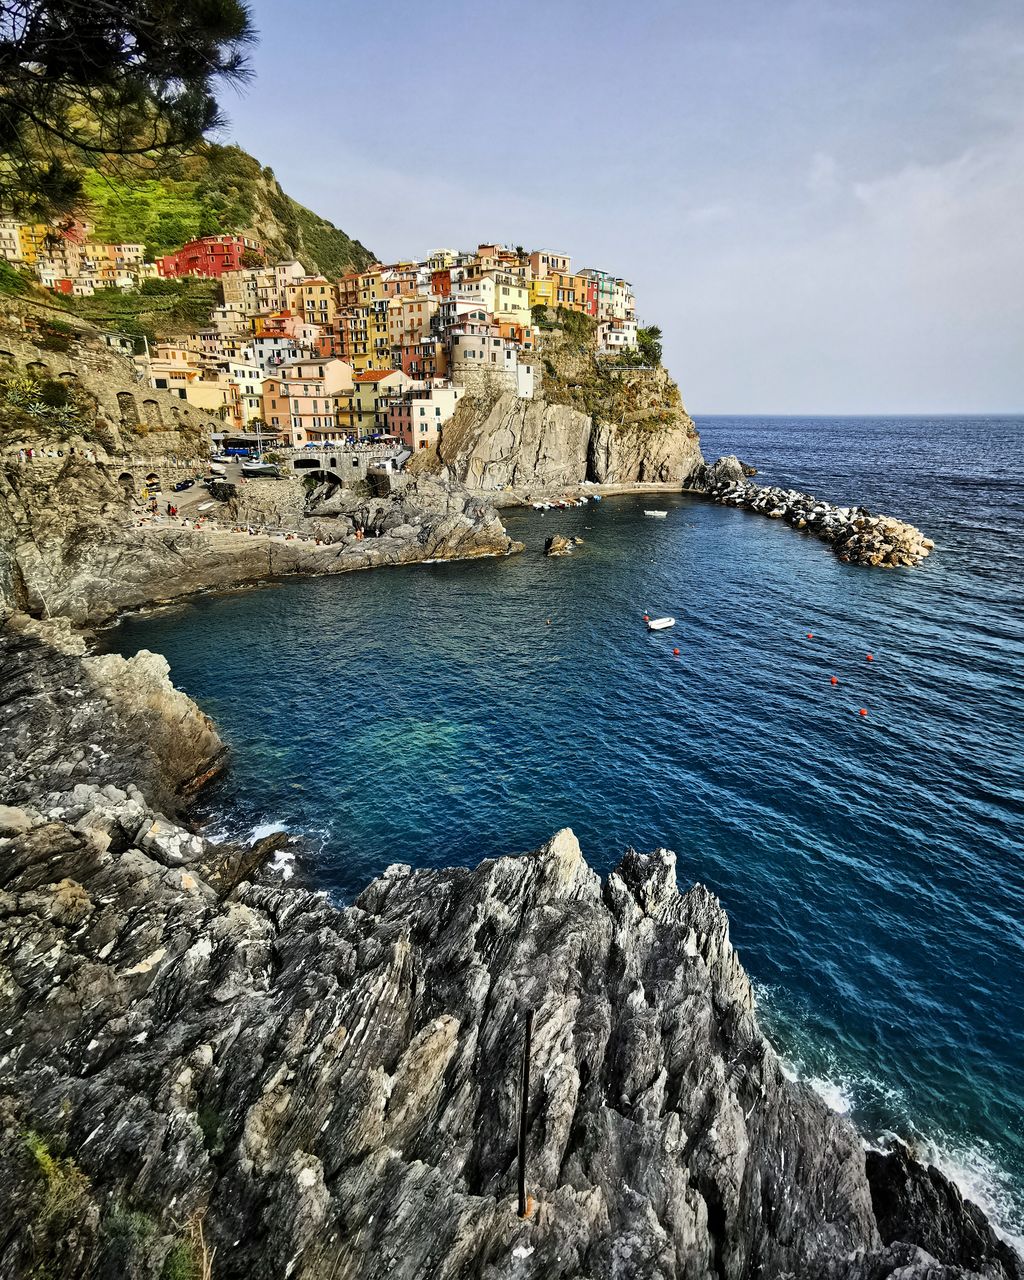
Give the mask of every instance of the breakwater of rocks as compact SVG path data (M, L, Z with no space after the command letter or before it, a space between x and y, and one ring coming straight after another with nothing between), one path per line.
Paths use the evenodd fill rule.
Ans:
M783 519L795 529L807 532L830 544L837 557L844 563L883 568L909 567L921 563L934 548L934 542L913 525L893 517L875 514L864 507L840 507L795 490L755 484L748 477L753 472L735 457L723 457L713 464L701 467L689 480L688 488L702 493L715 502L756 512L775 519Z

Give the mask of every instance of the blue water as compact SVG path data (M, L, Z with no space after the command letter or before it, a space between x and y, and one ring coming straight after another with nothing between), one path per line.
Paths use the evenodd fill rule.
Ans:
M699 422L707 457L736 451L768 480L908 518L937 540L937 553L919 569L886 573L840 565L825 546L773 521L685 498L617 498L570 512L507 512L506 525L528 550L509 560L409 568L279 585L248 594L210 598L121 624L110 643L125 654L146 646L168 656L175 680L211 712L234 751L233 769L208 798L217 825L239 832L276 822L295 832L299 874L345 900L393 860L439 866L528 849L570 824L596 868L608 871L626 846L675 848L681 883L703 879L731 912L734 940L758 987L764 1021L793 1068L872 1134L899 1131L952 1172L1012 1236L1024 1235L1024 765L1021 730L1024 725L1024 419L714 419ZM586 549L574 558L547 560L539 552L552 531L582 534ZM679 618L675 632L651 636L641 626L644 610ZM650 505L669 508L664 522L643 518Z

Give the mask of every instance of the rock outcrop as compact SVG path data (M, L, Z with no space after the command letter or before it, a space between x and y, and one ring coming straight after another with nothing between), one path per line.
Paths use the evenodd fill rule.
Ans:
M456 1277L783 1278L850 1280L1020 1280L1016 1257L984 1237L980 1220L932 1170L924 1175L935 1192L919 1219L921 1168L896 1164L870 1181L859 1136L807 1087L789 1082L758 1026L753 997L719 903L700 884L679 894L671 852L629 853L604 883L589 869L570 830L560 832L537 853L444 872L393 865L348 908L333 907L323 895L267 884L239 851L212 845L154 809L148 790L165 761L172 774L199 772L211 745L196 733L188 767L154 742L136 756L109 680L37 623L7 630L0 685L12 793L0 821L0 1275L123 1278L200 1274L212 1255L221 1280ZM528 1218L517 1217L517 1127L525 1102ZM530 1090L518 1093L526 1012L534 1011ZM61 743L74 768L65 773L56 749L31 757L32 738Z
M528 401L506 392L489 402L467 397L443 430L438 450L439 462L445 473L471 490L493 494L504 493L508 499L560 492L587 482L601 484L680 484L702 461L696 431L686 422L617 425L595 421L577 408L536 398Z
M914 526L890 516L873 515L866 507L838 507L794 490L751 483L745 478L753 471L732 455L696 469L687 482L687 489L704 494L717 503L746 509L776 519L782 519L796 529L813 535L828 543L841 562L871 567L891 568L916 566L929 555L935 544Z
M636 368L597 353L594 325L585 316L562 316L563 328L546 329L541 338L535 364L541 376L533 399L520 399L509 391L467 395L441 433L436 466L472 490L504 495L505 502L547 495L589 483L607 485L659 484L680 485L703 462L698 433L684 405L678 388L664 368Z
M570 555L580 546L584 545L584 539L578 536L568 537L559 534L555 534L546 539L544 548L545 554L550 557L557 557Z
M393 491L375 499L344 491L342 498L313 503L313 515L275 520L248 529L253 510L230 504L223 509L218 527L143 523L134 515L131 499L115 478L124 463L95 462L78 452L55 463L0 460L0 602L44 617L64 616L79 624L103 622L128 609L205 590L218 590L291 574L330 574L365 568L433 560L508 554L517 549L490 505L455 485L446 485L432 477L396 481ZM280 493L293 494L288 482L280 481Z

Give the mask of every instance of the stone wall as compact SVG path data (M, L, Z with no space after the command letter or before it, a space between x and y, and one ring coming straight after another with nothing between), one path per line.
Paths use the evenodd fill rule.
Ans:
M0 315L0 369L13 366L46 378L68 380L95 402L97 417L102 419L116 452L137 453L141 444L148 454L208 455L211 434L222 426L218 417L195 408L168 392L151 388L139 379L133 361L103 345L97 334L81 328L68 340L67 351L54 350L54 339L48 340L34 317L10 313Z

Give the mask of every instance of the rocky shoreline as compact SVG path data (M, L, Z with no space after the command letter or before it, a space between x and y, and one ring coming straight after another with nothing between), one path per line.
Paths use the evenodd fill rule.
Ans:
M859 1134L806 1086L788 1080L758 1024L752 993L719 903L699 884L680 894L671 852L628 853L602 882L566 830L533 853L440 872L393 865L348 907L280 882L265 870L282 836L247 847L211 842L188 823L190 800L227 760L214 724L172 683L162 656L93 655L77 627L108 621L126 610L279 577L516 552L492 505L534 482L551 487L624 473L628 487L674 487L689 468L694 491L806 525L855 563L869 563L890 530L802 496L751 486L734 458L707 468L680 403L661 434L614 437L575 407L493 408L494 440L467 431L447 476L403 476L370 493L249 484L224 505L228 528L143 524L118 480L131 455L77 453L48 469L9 459L0 466L0 777L0 1275L68 1280L416 1278L691 1280L1024 1280L1022 1263L942 1173L918 1164L904 1148L866 1153ZM517 1128L524 1113L529 1214L517 1215ZM520 1085L526 1014L533 1014L532 1083L523 1103Z
M286 504L283 510L260 504L260 482L250 484L240 498L216 505L219 520L176 522L139 516L114 478L122 462L100 465L76 454L51 467L9 460L0 464L0 601L37 616L69 618L79 626L105 624L127 610L164 603L204 591L232 589L295 574L320 575L433 560L504 556L522 549L507 534L494 508L484 499L430 477L396 481L390 491L377 497L348 492L314 503L309 514L303 509L304 490L294 481L263 482Z
M920 564L934 548L935 543L914 526L893 517L875 515L863 507L838 507L798 491L757 485L747 478L751 471L733 455L698 468L686 483L687 489L700 493L719 504L737 507L785 521L795 529L806 532L828 543L841 562L880 568L910 567Z
M183 825L181 810L195 786L220 766L224 748L207 718L172 685L157 655L91 657L70 626L10 617L0 636L0 704L4 709L5 806L0 811L0 1210L0 1275L137 1279L198 1274L212 1255L215 1277L581 1277L805 1277L811 1280L1021 1280L1021 1263L951 1183L904 1152L867 1153L854 1129L806 1086L788 1081L758 1026L752 993L718 902L701 886L678 892L672 853L629 854L603 883L588 867L571 832L562 831L537 853L439 872L394 865L348 908L267 879L261 871L276 838L247 849L210 843ZM525 1013L534 1012L531 1085L526 1104L528 1218L516 1215L516 1135Z

